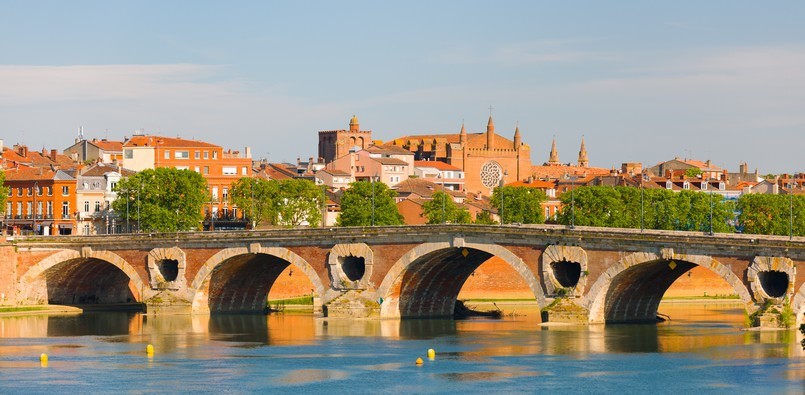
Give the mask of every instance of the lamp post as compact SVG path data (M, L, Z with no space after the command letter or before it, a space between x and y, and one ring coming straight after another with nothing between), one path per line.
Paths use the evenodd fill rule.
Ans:
M500 225L503 226L505 222L504 221L504 213L505 199L504 190L505 182L505 178L508 174L507 170L504 170L503 176L500 181Z
M574 198L575 180L575 176L571 174L571 185L572 183L571 192L571 221L570 228L573 229L575 228L575 207Z
M130 233L129 220L129 209L130 195L130 191L128 187L125 192L126 192L126 233Z
M251 195L251 208L250 217L252 224L252 230L254 230L256 226L256 222L254 218L254 209L255 205L254 196L254 187L256 186L257 180L253 178L251 185L250 191Z
M375 226L375 185L374 187L375 180L376 176L377 178L377 173L375 173L375 174L371 179L372 192L371 207L371 226Z
M793 240L793 199L794 189L796 185L792 178L790 185L789 196L789 240Z
M32 229L35 234L36 234L36 198L38 190L38 183L36 180L34 184L33 198L32 211L33 211L32 216L33 221L32 225Z
M713 195L712 188L709 192L709 207L709 233L712 237L713 233L713 206L712 197Z
M140 196L142 189L142 183L140 183L138 192L137 197L137 233L140 233L141 229L140 218Z
M641 173L640 184L640 203L641 205L640 210L641 208L640 215L641 215L640 220L640 228L642 233L644 230L644 193L643 180L643 176Z

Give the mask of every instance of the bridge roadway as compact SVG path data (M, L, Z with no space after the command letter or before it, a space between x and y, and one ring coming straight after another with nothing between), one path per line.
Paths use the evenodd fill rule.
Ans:
M460 289L472 272L493 255L501 259L523 278L541 307L548 307L547 320L587 323L654 321L661 296L676 279L697 265L709 269L725 280L751 313L767 301L780 306L788 299L800 322L805 312L805 273L797 273L797 266L805 261L805 238L732 234L707 235L702 233L540 225L430 225L422 226L282 229L253 231L107 235L103 236L40 236L8 238L0 247L0 288L5 304L67 304L144 302L150 312L177 311L203 313L263 311L271 285L288 265L311 280L315 308L328 316L367 317L430 317L451 316Z

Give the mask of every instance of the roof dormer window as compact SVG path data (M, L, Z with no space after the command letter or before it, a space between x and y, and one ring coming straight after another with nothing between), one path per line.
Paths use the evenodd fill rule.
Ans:
M673 186L673 183L669 180L667 181L666 182L666 189L671 190Z

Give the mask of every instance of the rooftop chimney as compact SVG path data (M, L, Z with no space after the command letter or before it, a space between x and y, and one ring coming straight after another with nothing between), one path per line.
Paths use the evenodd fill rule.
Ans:
M51 149L50 154L50 158L54 161L56 161L57 157L57 150L55 149Z

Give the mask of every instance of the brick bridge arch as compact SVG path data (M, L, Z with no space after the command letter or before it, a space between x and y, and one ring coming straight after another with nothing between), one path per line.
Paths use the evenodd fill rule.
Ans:
M294 252L282 247L264 247L255 244L248 247L237 247L223 249L208 259L198 271L189 288L192 298L192 312L254 312L263 311L269 290L277 278L287 266L292 265L311 280L314 290L314 308L319 308L326 291L321 280L316 272L308 262Z
M493 256L500 258L510 266L525 280L535 297L540 308L546 305L544 293L538 279L521 258L501 245L478 242L466 242L461 239L451 242L431 242L418 245L402 256L388 271L376 293L377 297L383 299L381 306L381 317L423 317L452 316L457 296L468 277L484 262Z
M655 320L658 307L664 293L672 283L686 272L696 266L704 267L715 273L729 284L744 303L745 308L750 311L754 309L754 302L746 286L729 268L710 256L702 255L675 254L671 251L663 251L662 254L639 252L627 255L599 276L585 297L580 300L580 304L589 310L589 321L593 323L651 321Z
M40 261L28 269L18 282L18 300L44 304L50 300L64 304L142 302L142 293L145 289L145 284L133 266L117 254L104 250L95 251L89 248L83 248L79 251L70 249L58 252Z

